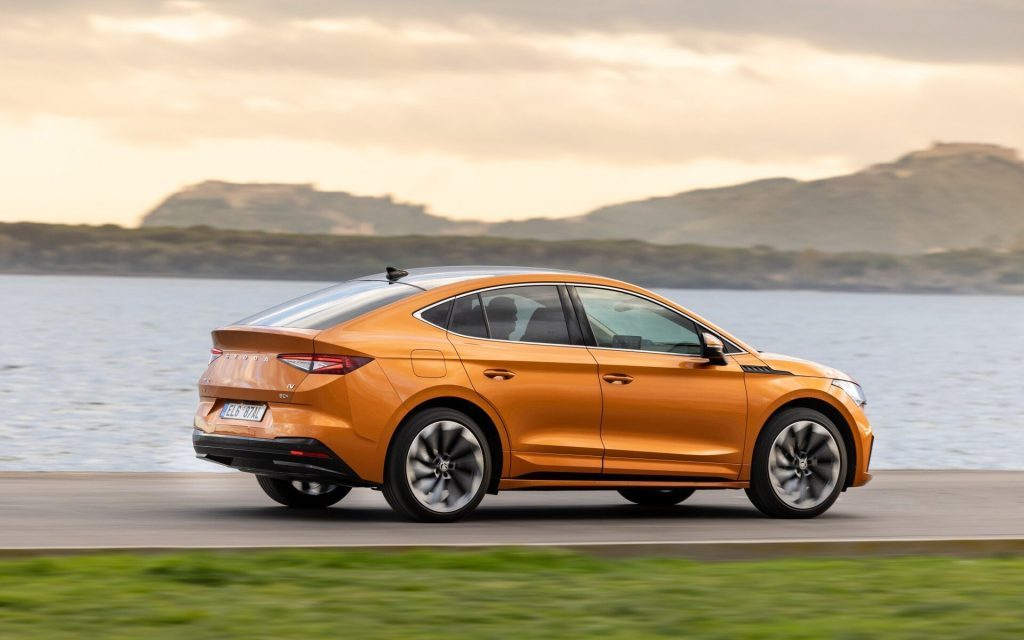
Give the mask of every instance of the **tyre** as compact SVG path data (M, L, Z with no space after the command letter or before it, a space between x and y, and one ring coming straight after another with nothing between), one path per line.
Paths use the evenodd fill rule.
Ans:
M492 467L490 448L485 433L469 416L453 409L435 408L420 412L408 419L399 429L389 450L382 492L392 508L405 518L423 522L450 522L458 520L470 512L480 503L487 489Z
M621 496L633 503L644 506L672 506L681 503L692 495L695 490L687 488L664 489L642 488L630 488L628 489L621 489L617 491Z
M331 506L341 500L351 491L350 487L315 482L281 479L257 475L257 480L260 486L269 497L279 503L288 507L309 509L326 508Z
M766 424L757 440L752 462L750 487L745 491L751 501L764 515L780 518L812 518L824 513L837 499L843 488L847 470L848 458L843 438L834 423L822 413L810 409L795 408L781 412Z

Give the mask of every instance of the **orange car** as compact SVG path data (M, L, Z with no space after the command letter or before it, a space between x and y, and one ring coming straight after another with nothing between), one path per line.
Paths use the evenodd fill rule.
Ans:
M527 268L461 267L400 270L389 267L386 273L348 281L296 299L214 331L211 361L198 384L201 398L194 422L193 445L199 457L252 473L269 497L289 507L330 507L355 487L380 488L391 506L406 517L422 521L453 521L471 512L488 492L528 489L609 489L640 505L676 505L698 489L744 489L755 506L769 516L803 518L823 514L846 488L868 483L873 434L863 410L866 398L857 383L838 370L790 357L761 353L717 326L666 299L634 285L593 275Z

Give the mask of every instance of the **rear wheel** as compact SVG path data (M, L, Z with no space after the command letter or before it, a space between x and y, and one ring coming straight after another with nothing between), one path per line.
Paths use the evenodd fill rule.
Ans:
M643 488L618 489L619 494L626 499L636 504L644 506L672 506L681 503L692 495L695 490L687 488L665 489Z
M452 522L469 513L480 503L486 491L492 467L490 450L484 431L468 416L454 409L436 408L426 410L411 417L399 430L389 452L383 495L394 510L409 519L426 522Z
M329 507L342 499L351 491L350 487L317 482L290 480L257 475L257 480L260 486L269 497L279 503L288 507L313 509Z
M837 499L843 488L848 462L844 441L837 427L828 417L812 409L794 408L783 412L771 419L762 431L756 443L751 472L751 485L746 491L752 503L766 515L781 518L812 518L824 513Z

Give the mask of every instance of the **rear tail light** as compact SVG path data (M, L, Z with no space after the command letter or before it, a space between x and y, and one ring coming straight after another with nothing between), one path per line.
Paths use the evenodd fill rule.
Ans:
M210 358L209 362L212 363L223 354L222 350L218 348L210 348Z
M280 354L277 358L284 363L301 370L312 373L344 375L353 371L372 361L373 358L342 355L298 354Z

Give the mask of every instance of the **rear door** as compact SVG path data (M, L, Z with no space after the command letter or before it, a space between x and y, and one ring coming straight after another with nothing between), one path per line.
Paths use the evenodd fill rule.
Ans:
M563 474L595 474L601 471L603 448L600 435L601 395L595 359L582 344L582 336L574 320L564 287L553 284L530 284L489 289L456 298L449 325L449 337L458 353L474 387L499 413L509 433L512 464L510 475L539 477Z

